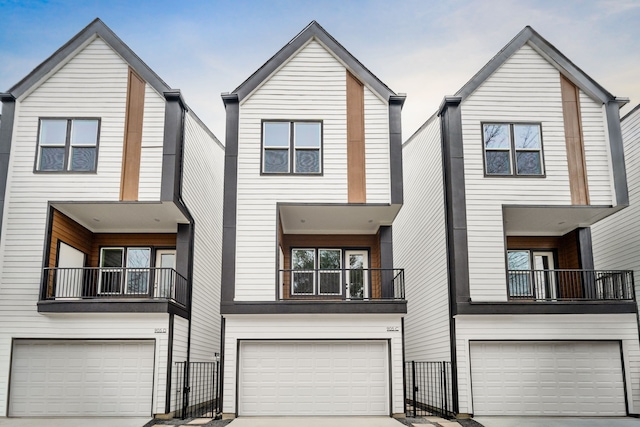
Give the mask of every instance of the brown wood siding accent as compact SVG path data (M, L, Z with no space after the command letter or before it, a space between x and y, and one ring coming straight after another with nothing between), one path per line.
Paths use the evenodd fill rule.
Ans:
M571 198L573 205L587 205L590 203L587 177L587 173L585 157L579 97L579 89L571 82L560 74L564 125Z
M99 266L100 248L105 247L147 247L170 248L176 248L177 234L173 233L150 233L146 234L142 233L95 233L91 254L91 266Z
M365 152L364 96L364 85L347 70L346 85L347 127L347 164L348 186L348 203L366 203L366 175Z
M284 234L281 241L284 254L284 264L283 269L291 269L291 248L313 248L332 249L337 248L349 250L349 248L358 249L369 249L369 258L370 268L380 268L380 257L379 234L373 235L314 235L292 234ZM283 297L286 298L290 293L290 274L284 274L283 283ZM379 280L373 280L371 293L373 298L380 297L381 293Z
M49 257L47 266L52 268L57 266L57 254L59 242L63 242L71 246L85 254L85 266L89 262L93 240L93 235L90 231L57 210L53 209L53 214L51 234L51 238L49 244ZM47 286L47 295L53 295L53 280L54 276L50 274Z
M123 150L122 170L120 194L120 200L130 201L134 201L138 200L139 181L142 139L142 130L144 110L145 86L145 81L130 68L128 78L128 83Z
M575 230L561 236L507 236L507 246L508 250L526 249L535 250L552 250L556 252L557 256L557 269L564 270L573 270L581 268L579 256L577 236L577 231ZM581 298L583 295L583 289L580 276L572 274L562 276L558 276L563 283L559 283L559 297L564 298Z

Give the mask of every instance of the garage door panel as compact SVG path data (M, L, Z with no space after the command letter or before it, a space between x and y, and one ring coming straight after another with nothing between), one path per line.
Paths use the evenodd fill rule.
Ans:
M326 342L298 341L292 342L243 342L240 347L239 390L239 415L388 415L388 371L386 342Z
M623 378L619 342L473 342L470 349L474 414L479 415L626 415Z
M14 343L11 377L9 414L13 416L49 416L53 415L76 416L147 416L151 414L151 408L153 381L154 347L153 341L104 342L96 341L19 340Z

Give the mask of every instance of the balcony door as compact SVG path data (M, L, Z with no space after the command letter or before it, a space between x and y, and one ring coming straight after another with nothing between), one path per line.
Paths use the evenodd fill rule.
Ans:
M557 298L557 289L554 271L555 269L553 252L547 251L532 251L534 274L534 279L537 297L540 299L553 299Z
M174 273L176 265L176 249L164 249L162 250L156 250L155 275L155 296L162 298L170 298L174 297L173 292Z
M368 273L368 251L364 250L345 250L346 270L346 297L349 299L364 299L369 298Z

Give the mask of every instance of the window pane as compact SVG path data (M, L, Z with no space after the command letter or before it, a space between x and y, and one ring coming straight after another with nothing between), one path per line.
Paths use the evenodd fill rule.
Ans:
M341 269L341 250L319 250L319 259L320 269Z
M509 125L505 124L485 124L483 126L484 140L485 148L510 148Z
M293 294L313 294L313 272L301 272L293 271Z
M319 150L306 150L296 150L295 154L296 156L295 173L320 173L320 159Z
M489 174L503 175L507 175L511 174L510 161L510 153L507 151L492 151L486 150L486 173Z
M308 269L313 270L315 267L315 251L312 249L297 249L292 251L292 269Z
M508 251L508 270L530 270L530 260L528 251Z
M510 272L509 275L509 295L512 297L533 297L533 290L531 284L531 279L530 274L527 272L518 273L520 272Z
M38 170L43 171L59 171L64 170L64 165L65 147L58 148L48 147L41 147L40 156L40 162Z
M312 123L298 122L294 124L295 147L305 147L320 148L320 123Z
M70 170L77 171L91 171L95 170L95 165L96 147L73 147L71 154L71 165Z
M266 122L263 124L264 128L264 147L284 147L288 148L290 143L289 134L289 130L290 126L289 122Z
M41 120L40 139L40 145L65 145L66 137L67 121L66 119L60 120L53 120L48 119L44 120Z
M318 273L320 282L319 287L319 292L322 294L341 294L341 271L322 271Z
M126 292L129 294L148 294L150 257L150 249L148 248L127 249L127 283Z
M526 152L516 152L517 165L516 166L517 170L517 174L522 175L541 175L542 171L540 159L540 152L536 151L530 152L524 151Z
M538 149L541 147L540 140L540 129L538 125L514 125L514 133L515 145L516 149L522 148L531 149Z
M102 254L101 267L123 267L123 249L119 248L114 249L103 249Z
M87 145L94 146L97 144L98 120L72 120L71 137L71 145Z
M150 265L150 248L139 248L137 249L128 249L127 254L127 268L148 268Z
M264 150L264 173L285 173L289 172L288 166L289 156L289 151L280 149L274 150L275 149Z

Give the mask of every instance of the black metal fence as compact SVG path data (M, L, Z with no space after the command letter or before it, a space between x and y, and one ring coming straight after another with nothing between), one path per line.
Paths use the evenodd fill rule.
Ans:
M414 361L405 363L405 409L406 415L411 417L435 415L447 418L452 418L456 416L453 407L453 400L451 370L451 362L419 362Z
M219 383L220 379L219 372L220 362L176 362L176 382L175 386L176 398L176 418L214 417L221 412L220 391Z

